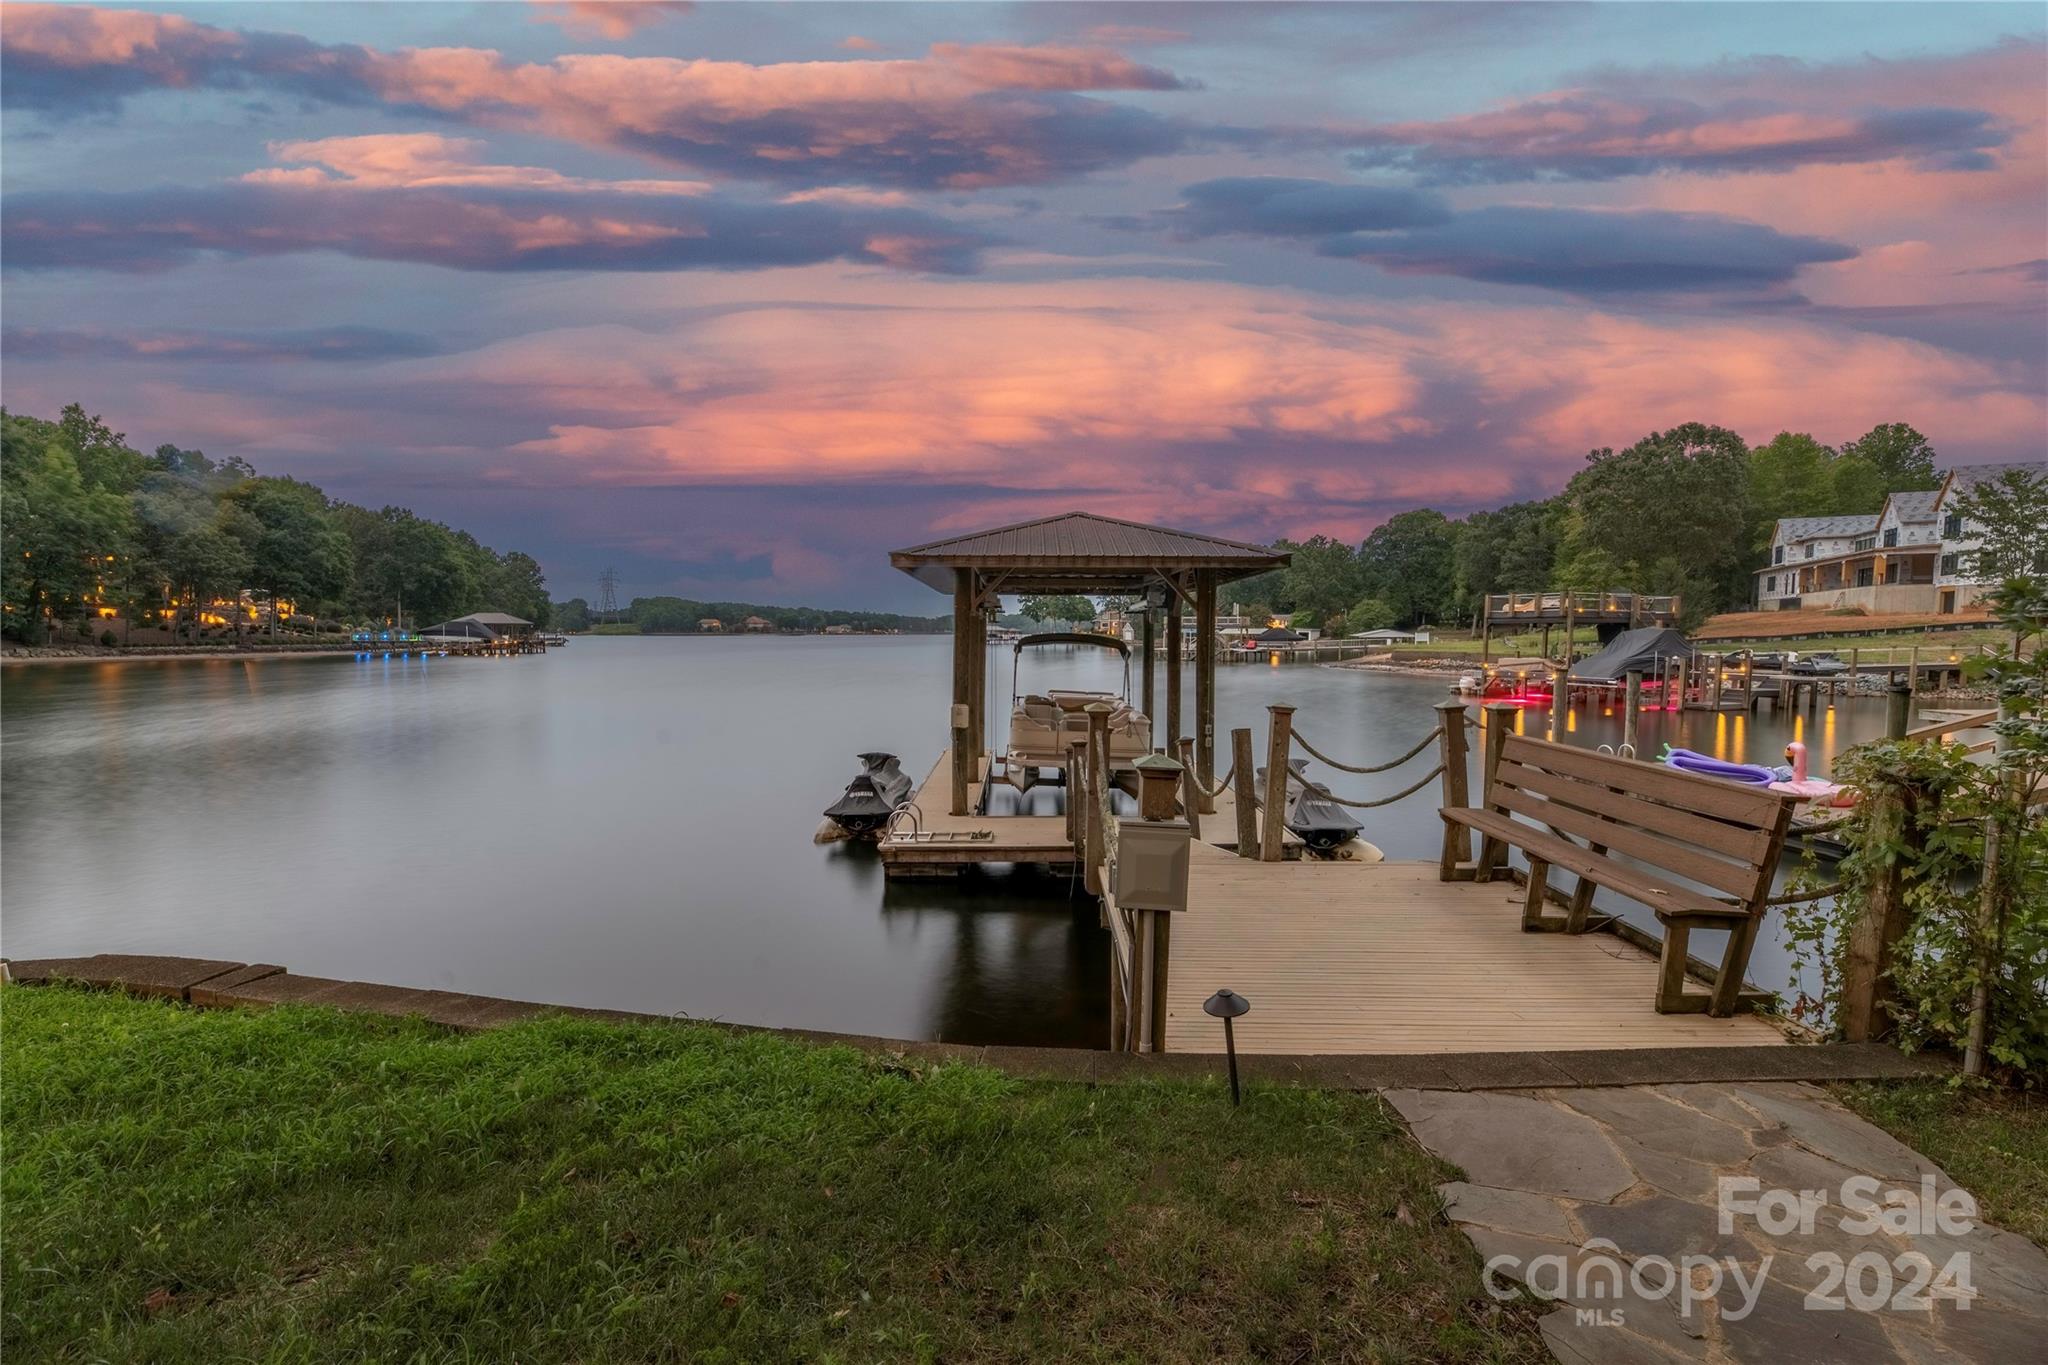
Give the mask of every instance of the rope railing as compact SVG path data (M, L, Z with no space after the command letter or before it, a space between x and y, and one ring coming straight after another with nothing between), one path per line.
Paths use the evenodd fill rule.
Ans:
M1193 784L1205 797L1213 799L1229 789L1236 775L1236 767L1234 763L1232 768L1212 785L1201 783L1198 776L1192 779Z
M1433 728L1411 749L1397 758L1381 764L1369 766L1354 766L1334 760L1311 744L1298 730L1291 733L1291 740L1311 756L1331 767L1349 773L1367 775L1383 772L1399 766L1419 755L1443 733L1441 725Z
M1357 801L1338 796L1326 787L1321 788L1320 794L1325 798L1339 805L1356 809L1369 809L1391 804L1417 792L1443 775L1445 768L1440 762L1409 787L1386 797L1368 801Z

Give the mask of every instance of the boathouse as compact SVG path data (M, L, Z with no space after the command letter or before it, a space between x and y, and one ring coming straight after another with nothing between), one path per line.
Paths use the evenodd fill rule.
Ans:
M534 622L505 613L488 611L473 613L421 629L418 634L427 638L461 638L485 641L527 638L535 632Z
M1192 730L1197 769L1203 783L1214 779L1217 592L1219 585L1288 565L1291 556L1268 547L1082 512L1068 513L943 539L892 552L891 565L953 598L953 703L965 709L964 742L954 745L953 761L972 775L987 753L987 644L989 627L1004 594L1122 595L1141 602L1142 712L1155 719L1155 615L1163 608L1165 640L1182 640L1184 614L1193 616L1194 725L1183 729L1181 669L1165 668L1165 726L1162 738L1155 721L1154 744L1169 743Z

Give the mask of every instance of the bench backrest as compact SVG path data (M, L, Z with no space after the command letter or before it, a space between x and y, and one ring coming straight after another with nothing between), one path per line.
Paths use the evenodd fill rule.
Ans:
M1562 834L1735 897L1754 912L1761 912L1795 800L1786 794L1677 771L1661 765L1617 758L1580 748L1510 734L1506 739L1485 800L1489 809L1534 821Z

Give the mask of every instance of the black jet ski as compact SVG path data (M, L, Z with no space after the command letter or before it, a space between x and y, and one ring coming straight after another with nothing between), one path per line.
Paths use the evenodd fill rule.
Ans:
M1285 827L1314 852L1329 852L1356 837L1361 828L1359 821L1333 799L1328 787L1306 778L1307 759L1290 759L1287 780L1287 799L1283 822ZM1260 790L1264 791L1267 771L1263 766L1257 773Z
M848 783L841 797L822 813L851 835L871 835L881 830L895 810L909 799L912 789L911 778L900 770L898 757L892 754L873 752L860 755L863 771Z

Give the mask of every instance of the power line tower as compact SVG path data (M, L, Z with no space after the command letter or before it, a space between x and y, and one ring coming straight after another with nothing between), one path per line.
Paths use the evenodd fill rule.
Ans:
M599 575L599 601L597 605L598 617L602 622L611 622L617 619L619 608L617 596L618 576L615 569L608 567Z

